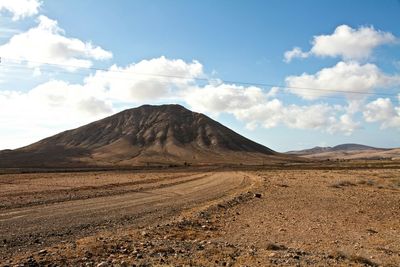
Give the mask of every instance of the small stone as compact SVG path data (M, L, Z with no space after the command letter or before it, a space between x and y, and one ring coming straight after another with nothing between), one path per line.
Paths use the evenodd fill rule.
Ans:
M107 267L108 265L109 264L105 261L102 261L104 262L99 262L101 263L97 264L97 267Z
M47 254L47 250L43 249L39 251L38 254L43 255L43 254Z
M142 231L141 234L141 235L146 237L147 235L148 237L148 233L146 231Z
M262 196L262 194L260 193L256 193L253 195L257 198L261 198Z

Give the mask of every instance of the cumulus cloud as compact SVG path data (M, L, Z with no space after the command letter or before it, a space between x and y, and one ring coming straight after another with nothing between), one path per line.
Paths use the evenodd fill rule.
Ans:
M0 148L14 148L34 142L40 139L67 129L73 128L100 118L112 113L114 111L111 103L103 98L96 96L97 92L89 92L79 85L70 84L63 81L49 81L34 88L28 92L4 91L0 90L0 125L7 125L6 129L2 130L0 144ZM26 133L27 129L29 129L29 134Z
M347 97L353 99L363 97L363 95L358 93L370 93L375 89L384 88L400 84L400 76L392 76L382 73L376 65L368 63L369 64L361 64L353 61L351 62L338 62L335 66L328 68L324 68L314 74L310 74L304 73L298 76L288 76L285 80L288 87L291 92L306 99L315 99L322 96L326 96L336 94L340 91L340 93L344 93Z
M339 109L336 107L325 104L303 105L305 106L293 105L286 105L280 100L276 98L271 98L270 92L276 90L276 87L265 93L261 88L255 87L245 87L232 84L222 84L217 86L209 85L190 90L185 97L185 101L195 110L202 112L210 112L215 114L222 113L228 113L233 115L241 121L245 122L247 128L253 129L259 126L267 128L272 128L281 125L291 128L298 129L309 129L325 131L331 133L339 133L350 134L355 130L359 128L359 123L353 121L350 115L346 114L338 115L345 108Z
M284 55L284 62L288 63L291 62L292 59L297 58L306 58L310 55L309 54L308 52L304 52L298 47L294 47L293 49L285 52Z
M93 119L93 116L97 116L112 113L111 103L106 101L101 93L97 91L89 91L81 85L67 83L69 82L53 80L39 85L27 92L5 91L0 91L0 111L2 115L1 119L6 121L9 116L11 119L17 117L22 120L28 121L33 119L37 122L54 124L72 121L80 122L82 120ZM62 122L58 118L63 118Z
M85 86L92 88L104 88L107 92L109 97L114 100L135 102L155 100L165 98L175 98L186 88L194 84L196 78L200 78L204 76L203 67L198 61L186 62L180 59L168 59L163 56L161 57L148 60L143 60L135 64L131 64L125 67L120 67L116 65L111 66L108 71L99 71L85 79Z
M267 99L268 98L276 97L278 94L280 90L280 88L278 87L271 87L271 88L266 95Z
M307 52L303 52L300 48L297 47L290 51L285 52L284 57L286 62L290 62L294 58L304 58L313 55L321 57L340 57L344 60L361 60L369 58L375 48L381 45L388 44L396 42L396 38L392 33L375 30L373 26L367 27L364 26L354 29L347 25L339 25L332 34L314 36L311 50Z
M28 61L28 65L36 68L41 65L40 61L54 64L67 65L62 68L72 71L82 67L88 67L92 66L92 60L103 60L112 58L112 53L104 49L89 42L84 42L76 38L66 37L64 30L59 27L57 22L43 15L38 18L38 25L26 31L15 35L6 43L0 46L0 54L7 58L23 61Z
M37 0L0 0L0 11L5 11L9 12L13 15L12 19L15 21L20 19L38 14L40 6L41 6L42 2Z
M368 122L381 122L381 128L400 128L400 105L395 107L392 102L389 98L379 98L367 104L363 112L364 119ZM399 103L400 101L400 94L399 96Z
M238 110L233 113L239 120L246 121L251 128L259 124L266 128L271 128L280 125L295 129L308 129L324 131L332 134L337 133L342 133L348 135L352 134L354 130L359 129L359 123L353 121L349 115L345 114L338 117L338 110L334 107L327 104L317 104L300 106L298 105L284 105L284 103L277 99L264 102L247 110Z
M225 83L215 86L210 84L203 87L196 87L186 92L184 98L187 103L198 111L203 112L210 112L217 113L235 110L240 108L245 109L257 104L265 96L260 88L251 86L247 87L240 86L233 84L223 84Z

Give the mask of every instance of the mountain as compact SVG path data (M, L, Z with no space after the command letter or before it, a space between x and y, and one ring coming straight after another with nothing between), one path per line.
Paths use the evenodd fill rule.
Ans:
M351 144L343 144L332 147L314 147L314 148L296 151L290 151L285 154L301 156L309 158L318 159L396 159L400 157L400 150L397 148L391 149L383 148L379 148L358 144L349 143Z
M28 146L13 150L0 152L0 167L39 166L47 167L56 166L77 166L86 165L105 166L124 165L128 166L139 165L168 164L210 164L214 163L251 164L259 164L263 162L286 161L293 160L289 156L278 153L264 146L254 142L238 134L221 124L202 114L193 112L179 105L164 105L158 106L144 105L140 107L126 110L111 116L75 129L66 131L42 140Z
M351 143L347 144L343 144L335 146L331 148L331 151L357 151L374 150L382 150L382 148L378 148L364 145L358 144Z
M322 147L318 146L314 147L314 148L301 150L285 152L288 154L305 155L321 153L327 152L338 151L353 151L374 150L381 150L381 148L377 148L359 144L350 143L346 144L343 144L332 147Z

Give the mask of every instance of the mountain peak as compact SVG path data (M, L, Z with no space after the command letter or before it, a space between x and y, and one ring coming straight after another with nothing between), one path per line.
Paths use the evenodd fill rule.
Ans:
M271 157L286 157L264 146L249 140L203 114L193 112L178 104L169 105L143 105L139 107L125 110L113 115L72 130L69 130L47 138L26 147L18 149L8 153L9 158L13 158L23 162L28 162L44 160L47 162L54 158L56 162L67 162L108 165L130 165L172 162L214 163L221 162L227 163L262 162L261 158Z

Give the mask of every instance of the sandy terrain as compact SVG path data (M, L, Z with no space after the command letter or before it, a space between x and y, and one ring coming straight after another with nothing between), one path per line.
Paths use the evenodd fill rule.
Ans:
M19 263L29 266L37 266L53 264L75 266L271 266L400 266L400 169L363 169L357 170L275 170L210 172L140 173L116 172L100 173L0 175L1 199L12 199L0 208L1 257L4 266ZM67 199L65 189L74 192L71 200ZM51 193L49 187L61 193Z

